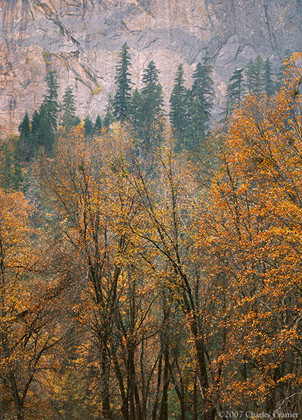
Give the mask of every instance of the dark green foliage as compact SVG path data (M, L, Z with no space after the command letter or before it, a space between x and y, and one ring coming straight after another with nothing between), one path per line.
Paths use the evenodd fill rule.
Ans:
M47 85L47 90L44 96L43 102L40 108L40 112L45 115L48 122L49 126L53 133L55 133L57 126L57 122L59 110L59 106L57 101L58 97L58 85L55 71L49 71L46 76L45 81Z
M40 130L41 124L41 120L39 112L36 110L35 109L32 119L32 134L36 136L37 136Z
M143 85L140 95L140 104L139 106L140 110L138 114L140 120L139 122L138 133L139 137L143 142L144 147L147 151L153 145L159 144L162 138L163 124L163 119L164 115L163 112L164 102L162 89L158 78L159 72L152 60L144 71L142 79Z
M7 142L3 142L1 149L1 160L0 175L1 187L6 191L7 191L11 188L12 184L13 164L11 151L9 149Z
M22 185L23 181L22 169L21 164L21 158L19 150L18 143L17 143L15 147L15 148L13 156L13 164L14 168L13 177L13 187L15 190L19 190Z
M51 153L55 139L55 135L57 127L57 122L59 110L59 106L57 101L58 95L58 86L56 78L56 74L53 70L47 73L45 80L47 84L47 90L44 96L44 100L39 109L39 111L35 111L32 121L32 133L35 137L34 142L37 148L42 147L44 148L46 152Z
M28 161L35 155L36 151L36 149L35 136L33 135L32 134L30 126L30 122L27 111L21 123L18 128L19 130L20 135L19 140L17 144L17 149L19 158L23 161Z
M141 99L141 95L140 91L136 88L133 92L130 105L130 115L129 119L135 132L139 133L138 132L143 123L142 106Z
M197 64L193 77L193 84L189 96L189 139L188 148L194 150L198 148L200 144L205 138L208 132L210 119L214 101L214 96L213 81L211 77L212 67L209 62L208 56L206 55L203 62Z
M116 68L116 75L115 82L116 80L117 89L113 100L114 114L118 120L125 121L129 116L129 111L131 95L131 84L129 68L130 64L130 56L128 52L129 48L126 43L124 43L120 55L120 62Z
M103 125L105 129L109 130L111 125L115 120L113 103L113 99L111 94L109 94L108 98L107 107L106 105L105 115L103 121Z
M229 80L229 84L227 90L226 101L225 116L227 117L232 114L232 113L235 108L235 107L240 106L241 103L244 95L244 84L243 69L236 69Z
M236 103L240 106L242 100L244 95L243 76L243 69L236 69L230 79L230 89L232 101L234 103Z
M18 128L21 138L28 138L31 132L30 127L30 123L28 115L27 111L21 123Z
M275 93L275 84L272 78L273 75L272 70L271 63L269 59L266 59L266 60L264 63L263 78L264 90L267 96L270 97Z
M98 114L96 118L96 120L94 126L94 132L96 133L100 133L102 129L103 125L100 115Z
M177 145L176 149L181 150L185 144L188 125L188 91L184 85L184 74L183 67L184 66L180 65L177 71L173 88L170 99L170 119L173 130L173 133L177 141Z
M85 135L86 137L90 137L93 136L94 132L94 126L92 122L89 117L86 117L84 121L84 125Z
M48 121L45 107L42 104L39 110L34 112L32 120L32 133L35 138L34 142L38 150L42 146L47 152L51 151L54 143L55 137L55 133L52 128L49 121Z
M0 187L6 191L13 190L18 190L22 185L23 180L21 164L20 157L19 145L20 139L12 137L5 141L1 143L0 156Z
M255 60L251 59L248 64L246 70L246 82L248 93L260 94L264 92L263 60L259 55L258 55Z
M71 86L68 86L65 91L63 98L62 111L63 109L62 124L68 132L73 126L79 125L80 120L76 115L76 101Z

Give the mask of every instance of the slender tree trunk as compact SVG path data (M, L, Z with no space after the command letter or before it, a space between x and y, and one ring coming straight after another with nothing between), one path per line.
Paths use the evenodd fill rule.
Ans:
M198 370L198 379L201 390L201 394L203 405L204 416L204 420L215 420L216 409L208 395L209 388L208 377L206 366L205 352L204 345L202 338L198 337L198 335L194 323L192 327L192 332L194 336L197 360Z
M168 420L168 400L169 378L169 343L165 341L164 346L164 362L163 383L163 391L161 403L160 420ZM165 338L167 341L167 336Z
M193 404L194 414L193 420L198 420L197 403L197 379L195 375L194 382Z
M105 342L102 344L101 353L101 390L102 410L103 420L112 420L112 414L110 404L110 394L109 373L110 369L109 368L109 363L106 345Z
M23 407L20 406L18 412L17 419L20 420L24 420L24 411Z
M157 420L157 413L159 401L159 395L161 386L162 368L162 354L160 354L158 365L157 379L157 383L156 394L155 400L152 413L152 420Z

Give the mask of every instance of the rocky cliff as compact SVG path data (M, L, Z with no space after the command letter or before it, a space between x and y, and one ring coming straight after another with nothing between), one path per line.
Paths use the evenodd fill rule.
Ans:
M302 50L302 0L19 0L0 0L0 124L2 131L14 129L27 109L30 113L39 106L45 87L44 79L47 68L57 70L61 93L69 84L74 86L80 116L90 115L94 117L98 112L102 113L108 94L114 87L114 70L122 44L126 41L130 47L133 65L132 70L133 80L138 83L144 66L153 58L161 73L161 81L168 96L177 66L183 61L187 77L192 74L193 65L202 59L207 48L213 60L215 81L218 101L225 88L225 84L236 66L245 66L250 58L259 54L264 57L269 57L277 66L286 50Z

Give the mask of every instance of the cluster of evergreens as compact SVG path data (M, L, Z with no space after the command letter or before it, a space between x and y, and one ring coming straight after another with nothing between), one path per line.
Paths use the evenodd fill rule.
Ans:
M101 132L102 128L109 129L114 121L128 122L131 126L138 145L143 150L149 150L155 145L159 145L162 140L162 135L166 113L162 88L159 81L159 72L153 61L149 63L142 76L142 89L134 88L130 73L131 59L128 46L124 43L120 55L120 60L116 68L116 87L115 94L109 96L105 114L102 120L99 114L94 123L87 116L84 121L85 134L89 137ZM212 67L207 54L202 63L197 64L192 77L193 81L191 88L187 88L182 63L178 68L170 98L169 120L176 140L176 151L186 150L191 151L197 151L209 132L212 111L214 103L214 83L212 79ZM23 161L29 161L42 146L49 154L52 150L58 125L68 130L80 123L80 119L76 115L76 106L75 97L70 85L66 90L62 99L62 105L58 104L58 87L55 71L48 71L46 78L47 89L40 108L34 112L31 121L27 113L19 127L20 139L17 147L16 156ZM266 94L269 98L281 87L282 69L278 75L273 75L271 61L258 56L250 61L245 69L236 69L229 81L223 113L225 117L229 117L235 107L239 107L246 94Z
M47 153L51 153L55 141L55 137L57 133L59 116L60 118L60 123L67 131L80 123L80 119L76 115L76 103L74 94L70 86L66 89L62 99L61 107L58 102L58 85L55 71L49 71L46 76L46 80L47 89L39 109L34 111L31 122L27 112L19 126L20 138L18 146L18 152L22 161L29 161L42 146Z
M246 68L236 69L229 80L225 102L224 116L228 117L236 107L240 106L244 98L248 94L265 94L269 98L279 90L282 84L284 67L282 65L277 74L273 73L271 61L268 58L264 61L259 55L254 59L251 58ZM289 58L287 53L285 58Z
M90 138L101 133L102 129L109 130L113 123L118 121L130 128L137 148L143 155L161 144L168 111L165 109L163 90L159 81L159 72L152 60L143 72L141 90L135 87L130 77L131 57L126 43L121 49L119 62L116 68L115 87L115 95L109 95L105 113L102 117L98 114L94 123L88 116L84 120L85 136ZM20 136L2 143L1 148L3 156L0 169L2 187L18 189L23 182L22 167L34 157L42 149L48 154L52 153L56 137L59 129L69 130L81 122L77 114L76 101L71 86L67 87L60 104L58 98L58 84L55 71L49 71L46 76L46 91L39 109L34 111L32 118L26 113L19 127ZM205 140L210 131L211 113L214 103L214 86L210 59L207 54L202 63L198 63L192 76L192 87L187 86L182 63L178 67L169 101L169 120L175 141L175 152L186 150L190 154L198 152L205 153ZM280 88L284 69L282 65L277 75L273 73L270 60L258 57L251 59L245 69L236 69L229 80L222 113L223 117L222 122L232 115L234 109L239 107L247 94L264 94L270 97Z

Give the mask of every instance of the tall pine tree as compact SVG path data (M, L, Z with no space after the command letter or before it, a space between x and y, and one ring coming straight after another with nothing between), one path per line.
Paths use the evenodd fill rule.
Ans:
M246 82L248 93L260 94L264 92L263 77L263 68L264 66L262 58L258 55L255 60L251 59L250 60L246 68Z
M229 84L227 89L226 100L226 104L225 115L226 117L230 116L235 108L236 107L240 106L241 103L244 95L244 84L243 69L236 69L229 80Z
M33 155L34 155L36 150L35 149L34 138L31 133L30 122L29 117L27 111L21 123L18 128L20 135L19 140L17 144L18 154L21 160L26 161L30 160Z
M208 56L206 54L203 63L198 63L193 75L193 83L189 98L190 99L189 108L189 142L188 147L193 150L198 149L199 145L205 138L208 132L211 114L214 102L214 96L213 81L211 77L212 70L212 66L210 65Z
M32 133L35 134L37 147L43 146L48 153L52 151L53 146L55 138L55 134L57 129L57 122L59 111L59 106L57 101L58 97L58 86L55 71L49 71L46 76L45 80L47 84L47 89L42 103L39 109L39 112L35 111L32 122Z
M142 79L143 85L141 92L140 109L139 115L141 116L141 122L138 131L139 137L142 139L145 150L149 150L153 144L158 145L162 139L163 123L164 115L163 111L164 103L162 88L158 78L159 72L155 65L154 61L151 61L143 73Z
M142 128L143 121L144 119L142 113L142 102L141 95L140 91L136 88L135 88L132 95L130 106L130 117L129 119L132 126L135 132L138 133L140 129L141 126Z
M87 137L92 137L94 133L94 126L90 118L88 117L86 117L84 121L84 125L85 135Z
M108 130L109 130L111 125L115 120L114 111L113 98L111 94L109 94L108 99L107 105L105 111L105 115L103 121L103 127Z
M46 76L45 80L47 85L47 90L44 96L44 99L40 109L45 116L49 125L49 127L54 134L57 128L57 121L59 112L58 97L58 86L57 79L55 71L49 71Z
M120 61L116 68L116 75L115 79L117 87L113 102L114 109L114 113L117 119L123 122L129 117L129 111L131 95L131 84L129 68L130 64L130 59L129 48L126 43L124 43L120 54Z
M187 132L188 122L188 92L184 84L184 72L182 64L180 64L176 73L174 84L170 99L170 119L173 130L173 133L177 141L176 149L181 150L184 146Z
M101 118L99 114L98 114L96 118L96 120L94 126L94 132L98 134L101 132L103 126Z
M62 109L63 113L62 118L62 124L66 129L68 131L74 126L78 125L80 121L80 120L76 115L76 100L71 86L68 86L65 91L63 98Z
M263 72L263 80L264 90L267 96L270 97L275 93L275 84L272 78L273 74L272 72L272 68L270 60L269 61L268 57L264 63Z

